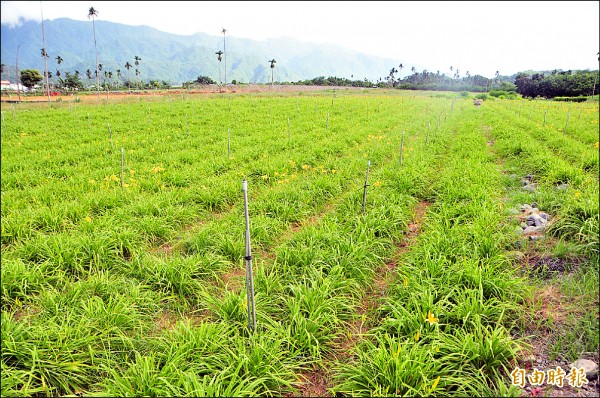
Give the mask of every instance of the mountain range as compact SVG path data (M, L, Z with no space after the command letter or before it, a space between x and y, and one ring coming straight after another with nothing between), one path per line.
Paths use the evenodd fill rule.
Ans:
M322 76L375 81L388 75L391 68L396 67L403 61L369 55L335 45L309 43L290 38L277 38L260 41L242 38L197 33L192 35L180 35L163 32L149 26L135 26L96 20L95 27L99 61L103 66L103 71L112 71L115 77L119 68L124 79L136 80L134 58L139 56L139 79L165 81L173 85L194 80L200 76L207 76L219 83L225 76L225 62L227 83L235 80L239 83L266 83L271 81L271 71L276 82L294 82ZM64 18L44 21L44 33L48 57L48 70L55 76L57 70L71 72L80 71L82 80L86 80L86 70L95 71L94 29L91 21L80 21ZM37 69L43 74L44 68L42 30L41 22L23 21L18 27L1 24L1 57L5 71L2 75L3 80L14 80L14 69L17 62L17 48L19 69ZM220 63L215 52L223 50L225 40L226 52ZM270 59L276 59L274 70L270 68ZM124 66L128 62L134 66L128 71ZM59 65L56 59L58 55L64 61Z

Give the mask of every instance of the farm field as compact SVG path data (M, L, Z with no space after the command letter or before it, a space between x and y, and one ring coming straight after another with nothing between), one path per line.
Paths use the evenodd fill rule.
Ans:
M541 385L542 391L510 383L514 369L547 371L585 357L598 363L599 335L599 147L598 102L575 104L541 101L488 99L478 108L471 99L452 93L326 90L319 92L293 92L150 96L145 98L30 104L2 104L1 181L2 396L63 395L116 396L347 396L432 395L457 396L598 395L597 379L585 385ZM248 329L245 275L245 229L242 181L247 180L257 329Z

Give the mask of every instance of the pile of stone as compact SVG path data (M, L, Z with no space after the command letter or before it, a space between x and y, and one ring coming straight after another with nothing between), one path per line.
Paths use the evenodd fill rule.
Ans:
M523 179L522 177L521 181L523 185L523 189L530 192L534 192L537 187L537 184L533 182L533 175L528 174Z
M544 232L549 225L551 218L549 214L538 209L538 206L536 202L529 204L525 204L520 207L521 215L520 213L519 219L521 220L519 234L528 237L529 240L535 240L542 239L544 235Z

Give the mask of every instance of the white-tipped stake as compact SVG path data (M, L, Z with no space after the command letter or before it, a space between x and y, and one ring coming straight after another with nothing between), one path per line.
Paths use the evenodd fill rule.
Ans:
M362 208L364 214L366 210L366 198L368 183L368 178L370 166L370 160L368 160L365 182L363 192L363 199Z
M124 148L121 148L121 186L123 189L124 185Z
M250 241L250 233L249 218L248 205L247 184L247 180L242 180L242 186L244 197L245 223L246 227L245 232L245 254L246 276L247 300L248 329L249 328L251 332L256 330L256 314L254 298L254 291L252 267L252 261Z
M567 130L570 114L570 109L568 112L566 123L563 134L564 137L565 135Z
M405 132L403 130L401 140L400 150L399 163L401 167L402 165L403 156L403 152L404 134Z

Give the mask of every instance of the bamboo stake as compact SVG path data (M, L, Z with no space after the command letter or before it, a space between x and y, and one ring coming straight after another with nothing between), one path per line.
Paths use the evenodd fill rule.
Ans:
M370 160L368 160L366 175L363 193L363 201L362 208L364 214L366 207L366 199L368 183L368 178L370 166Z
M249 214L248 209L247 181L243 179L242 186L244 197L245 223L246 223L245 238L245 252L246 274L247 300L248 328L252 331L256 331L256 314L254 298L254 290L252 268L252 260L250 242Z

